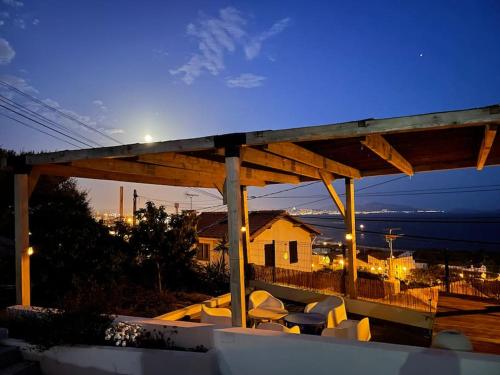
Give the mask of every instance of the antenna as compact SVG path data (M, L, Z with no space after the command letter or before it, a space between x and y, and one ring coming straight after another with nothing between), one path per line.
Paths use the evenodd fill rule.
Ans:
M192 211L193 209L193 197L198 197L199 195L197 194L186 192L185 195L186 196L190 199L190 205Z

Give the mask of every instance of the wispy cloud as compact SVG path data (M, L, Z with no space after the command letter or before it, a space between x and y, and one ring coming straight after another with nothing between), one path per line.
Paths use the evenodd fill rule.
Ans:
M10 44L6 39L0 38L0 65L4 65L8 64L14 59L15 55L15 51Z
M258 56L262 47L263 42L272 37L282 32L287 27L290 22L290 18L284 18L273 25L270 29L251 39L249 43L245 47L245 54L248 60L253 59Z
M3 0L3 3L9 6L16 8L23 7L24 5L25 4L21 1L15 0Z
M107 112L108 108L107 107L102 100L94 100L93 103L96 106L102 111L105 112Z
M217 17L209 17L202 15L197 23L190 23L187 27L187 35L195 38L198 43L198 50L191 57L188 62L177 68L169 70L171 75L181 75L181 79L187 84L192 84L196 78L200 76L203 72L207 72L215 76L225 69L225 58L228 53L233 53L238 47L242 47L247 59L251 60L258 56L264 41L281 32L286 28L289 22L288 18L282 20L275 23L270 29L255 36L251 35L246 29L247 21L241 12L231 6L220 10Z
M38 18L34 18L32 22L33 25L36 26L40 23L40 20Z
M253 88L257 87L262 86L264 81L267 77L255 75L250 73L245 73L235 77L230 77L226 79L226 85L231 88Z
M26 22L24 18L15 18L13 22L14 26L24 30L25 28L26 30Z

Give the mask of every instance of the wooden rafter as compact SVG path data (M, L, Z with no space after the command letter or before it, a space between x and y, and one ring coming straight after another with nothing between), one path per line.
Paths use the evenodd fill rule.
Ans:
M203 173L207 173L212 176L215 174L225 177L225 167L223 163L196 157L175 153L167 153L163 154L156 154L139 156L138 161L158 166L173 167L177 169L183 169L188 171L186 172L198 171ZM297 176L281 173L269 171L259 170L252 168L241 167L240 171L242 180L254 180L267 181L281 183L299 183L300 181Z
M477 170L482 170L486 162L496 136L497 130L497 126L486 125L482 142L478 156L477 163L477 167L476 165Z
M45 165L35 166L33 169L37 171L40 175L49 175L65 177L71 177L118 181L151 184L173 186L182 186L197 187L214 188L214 179L207 180L199 178L195 180L183 179L182 180L171 178L158 177L132 174L128 173L119 173L100 170L77 167L64 165L51 164L49 165Z
M304 163L277 155L272 153L249 147L243 147L241 150L241 159L246 162L254 164L268 167L282 171L312 178L319 179L321 178L318 168L312 166Z
M356 178L361 177L360 171L354 168L335 161L324 157L300 146L293 143L284 142L286 143L273 143L266 146L266 150L274 154L306 164L329 172L335 174L347 177Z
M343 218L345 218L345 208L339 196L334 188L332 184L332 180L331 175L320 172L322 181L334 203L339 211Z
M372 135L366 136L364 140L361 141L361 143L383 159L391 164L402 172L410 176L414 175L414 171L412 165L393 147L389 144L385 138L378 134L376 135Z

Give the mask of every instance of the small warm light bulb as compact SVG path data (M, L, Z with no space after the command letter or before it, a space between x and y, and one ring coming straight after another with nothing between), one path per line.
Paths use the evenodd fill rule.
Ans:
M371 267L371 271L375 271L375 267Z
M345 239L349 241L352 240L352 235L351 233L347 233L345 236Z
M339 263L342 267L344 265L344 261L342 260L340 260Z
M364 227L364 224L360 224L359 227L360 229L364 229L365 225Z
M32 246L29 246L27 250L27 255L30 256L34 254L34 250Z
M461 273L459 274L460 278L463 278L465 276L463 275L465 274Z
M283 256L284 260L288 260L288 253L285 251L283 254Z
M149 143L153 141L153 137L149 134L146 134L144 137L145 142Z
M241 227L241 232L246 232L246 227L244 226Z

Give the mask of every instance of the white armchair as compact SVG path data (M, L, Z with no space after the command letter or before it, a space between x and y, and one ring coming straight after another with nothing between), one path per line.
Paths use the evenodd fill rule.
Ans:
M300 327L298 326L294 326L290 328L287 327L281 324L273 322L266 322L258 324L257 329L269 330L274 331L289 333L296 334L300 334Z
M335 296L331 296L320 302L314 302L307 305L304 310L305 313L318 313L324 315L326 319L327 324L326 325L327 328L333 328L339 325L343 321L347 319L347 316L344 301L342 297Z
M276 309L280 309L284 310L285 308L283 302L266 291L262 290L258 290L251 293L249 297L249 309L260 308L264 309L269 308Z
M326 328L322 330L321 336L325 336L332 337L348 339L362 341L371 341L371 334L369 322L369 318L364 318L359 321L353 320L345 320L340 323L337 327L333 328Z
M217 328L228 328L232 327L232 317L231 310L227 308L211 308L206 306L202 304L201 315L201 323L213 324Z

